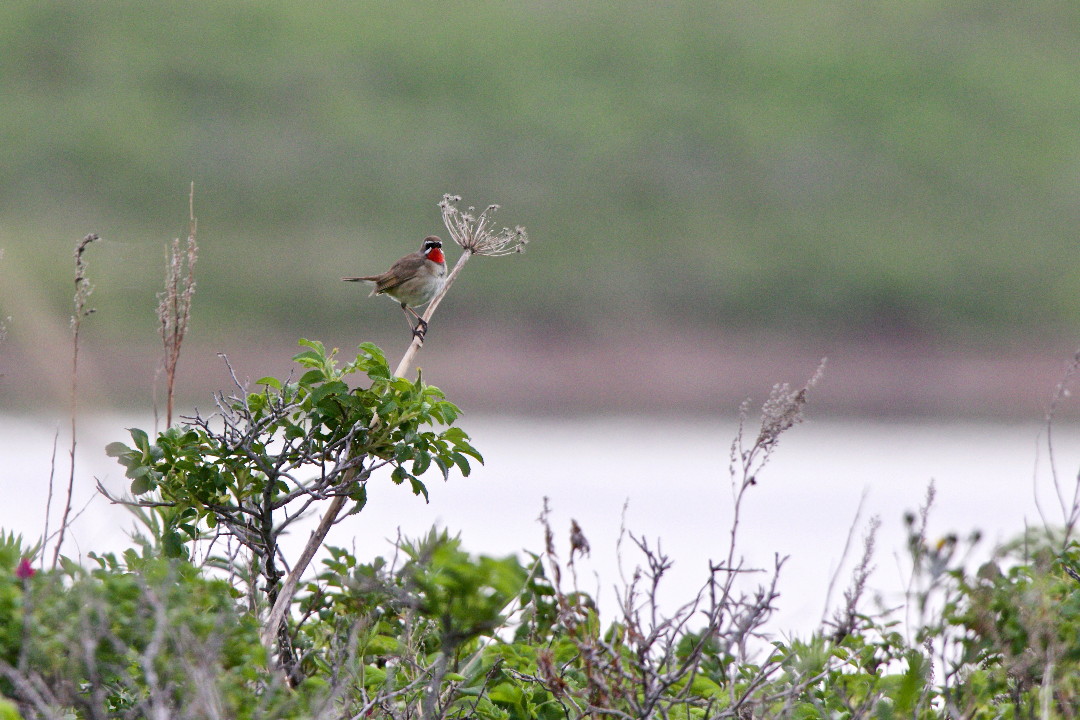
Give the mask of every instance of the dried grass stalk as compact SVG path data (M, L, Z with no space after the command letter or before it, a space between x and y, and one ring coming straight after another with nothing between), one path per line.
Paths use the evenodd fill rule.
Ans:
M189 231L186 244L183 248L179 238L174 239L167 253L165 290L158 295L158 305L159 331L163 341L164 351L163 365L166 378L166 424L171 426L172 422L176 372L183 340L189 325L191 304L195 289L194 270L197 259L198 248L196 240L197 221L193 212L194 185L192 182L189 197Z
M56 566L69 522L72 500L75 471L75 456L77 440L77 415L78 363L81 325L83 319L94 313L94 309L87 307L88 300L94 288L87 277L87 263L84 255L90 244L100 239L96 233L89 233L77 245L74 252L75 264L75 274L74 313L71 319L73 343L71 381L71 419L70 470L64 511L62 516L51 565ZM51 504L52 489L50 485L49 495Z

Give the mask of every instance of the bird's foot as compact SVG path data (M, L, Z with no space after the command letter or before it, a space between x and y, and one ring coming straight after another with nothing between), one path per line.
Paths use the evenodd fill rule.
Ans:
M421 344L424 342L428 328L428 323L421 318L417 318L417 324L413 330L413 336L419 340Z

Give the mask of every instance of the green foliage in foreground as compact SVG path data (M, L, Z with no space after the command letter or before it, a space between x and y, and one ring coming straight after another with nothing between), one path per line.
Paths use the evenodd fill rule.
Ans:
M164 558L160 545L99 557L91 570L73 564L20 581L8 565L0 571L0 627L16 629L3 634L0 650L0 692L21 707L24 717L151 717L160 709L174 717L299 718L380 717L571 718L623 712L633 716L651 698L656 716L707 717L975 718L1070 717L1080 698L1080 584L1064 574L1050 552L1022 563L1003 559L984 565L974 577L955 567L941 581L953 595L947 610L909 642L885 616L863 616L857 631L838 639L821 632L804 641L775 642L755 660L739 660L719 642L706 642L694 674L677 675L699 638L692 631L657 657L640 656L639 621L629 616L603 622L585 595L561 592L539 560L469 556L455 539L436 532L402 546L406 560L398 567L382 557L366 563L335 547L297 605L297 646L302 655L303 680L290 688L261 645L257 618L231 583L185 560ZM669 686L650 684L661 677L676 678Z
M472 469L468 458L483 461L461 428L452 427L460 412L437 388L424 384L419 376L415 382L393 377L381 348L363 342L355 359L341 367L320 342L301 340L306 349L293 358L306 371L293 383L267 377L256 381L264 390L219 399L217 418L196 417L186 425L167 429L152 442L144 430L130 429L133 444L111 443L105 450L125 467L133 496L154 493L159 513L168 523L164 535L170 556L180 556L183 540L195 540L220 524L263 557L274 558L278 536L315 501L331 495L346 495L352 502L352 512L359 512L367 503L366 483L377 468L392 466L391 479L396 484L408 483L414 494L427 498L427 489L420 476L435 465L446 480L452 467L467 476ZM368 387L350 388L345 379L356 373L367 377ZM297 479L304 472L317 474L314 480ZM438 431L423 428L435 425L445 426Z
M483 719L678 718L1074 718L1080 695L1080 549L1070 535L1029 539L971 572L952 538L930 545L923 522L909 521L909 620L903 625L889 611L865 609L861 601L873 545L870 539L844 606L829 623L806 638L779 642L767 626L777 596L774 583L751 587L733 545L727 563L714 564L695 599L669 612L657 600L671 559L637 539L640 567L618 592L619 608L607 618L577 586L572 563L589 545L575 525L569 558L560 558L549 524L544 552L524 558L472 556L445 530L400 543L394 556L366 561L339 547L323 547L323 560L295 595L285 594L278 536L301 512L347 498L353 512L363 511L372 469L386 466L393 478L423 495L422 473L428 467L470 469L463 456L480 457L453 423L459 412L436 388L391 376L381 350L366 343L344 367L319 343L306 341L296 360L306 370L296 382L260 379L261 391L220 399L216 419L195 418L156 437L132 430L133 446L114 444L108 450L126 467L147 533L121 555L89 553L89 568L63 558L56 568L34 571L26 560L39 551L12 534L0 533L0 718L479 718ZM798 423L807 392L783 385L763 405L761 430L736 439L730 468L741 495L753 488L780 435ZM290 611L281 626L268 628L269 607L284 601ZM357 388L346 385L344 378L355 373L365 378Z

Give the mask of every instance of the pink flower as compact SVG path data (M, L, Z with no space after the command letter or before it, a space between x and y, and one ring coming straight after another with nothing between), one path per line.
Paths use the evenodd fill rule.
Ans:
M30 579L37 571L32 567L30 560L27 558L23 558L18 565L15 572L16 577L22 580Z

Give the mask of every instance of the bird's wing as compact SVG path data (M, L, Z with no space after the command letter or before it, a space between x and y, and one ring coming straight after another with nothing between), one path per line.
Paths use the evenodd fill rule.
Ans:
M424 266L425 258L418 254L409 254L396 261L386 273L379 277L379 293L388 290L392 290L418 274Z

